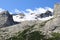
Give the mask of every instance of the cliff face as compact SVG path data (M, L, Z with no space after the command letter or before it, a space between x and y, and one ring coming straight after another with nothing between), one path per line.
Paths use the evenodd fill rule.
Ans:
M54 7L54 15L53 15L54 17L49 20L46 21L39 21L39 20L36 20L36 21L25 21L15 25L13 25L14 24L12 17L7 11L5 11L0 14L0 18L2 19L0 20L0 25L3 26L3 28L0 28L0 40L2 40L2 39L4 40L14 35L16 33L20 31L22 31L34 25L36 25L33 27L33 31L40 31L40 30L45 33L46 35L49 35L49 33L52 33L52 32L60 32L60 16L59 15L60 15L60 11L59 8L60 8L60 5L59 4L54 5L57 7ZM6 28L5 25L8 25ZM13 25L13 26L9 26L9 25ZM58 7L57 5L59 5ZM7 35L9 35L7 36ZM1 36L3 36L1 37ZM3 21L2 20L3 20ZM9 27L8 27L9 26ZM3 39L4 38L4 39Z
M54 15L56 16L60 15L60 4L55 4L54 7Z
M48 17L53 15L54 14L50 11L48 9L45 13L39 14L41 15L37 17L42 18Z
M54 15L53 19L49 20L42 29L43 31L47 33L48 31L48 33L51 32L60 32L60 4L56 4L54 7Z
M8 11L2 11L0 14L0 27L4 27L9 26L14 24L14 22L12 16L13 15L10 15Z

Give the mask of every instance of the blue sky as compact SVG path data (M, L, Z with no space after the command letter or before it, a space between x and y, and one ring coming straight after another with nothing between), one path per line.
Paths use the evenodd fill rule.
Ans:
M23 10L30 9L34 10L35 8L44 7L49 7L53 8L55 3L59 3L60 1L60 0L0 0L0 8L6 9L6 10L10 11L16 9Z

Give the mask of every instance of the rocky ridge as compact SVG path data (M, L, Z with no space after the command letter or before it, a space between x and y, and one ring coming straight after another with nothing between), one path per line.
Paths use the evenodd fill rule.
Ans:
M33 28L34 30L33 31L42 31L45 35L50 35L50 33L52 33L52 32L59 32L60 33L60 16L55 14L55 15L53 15L54 17L50 19L45 21L39 21L39 20L36 20L36 21L24 21L18 24L13 25L14 23L13 21L10 21L10 18L9 17L10 15L8 14L9 16L8 16L5 18L6 15L4 15L2 16L2 14L6 14L6 12L4 12L0 15L1 19L3 18L5 18L5 19L3 19L3 21L2 20L0 20L1 23L0 25L4 25L3 28L0 28L0 40L4 40L15 35L16 32L17 33L17 32L22 31L25 29L29 28L30 27L32 26L35 25ZM60 4L58 4L58 6L56 6L57 4L55 5L56 7L54 7L54 13L58 13L59 14L60 13L60 10L59 10L60 6L59 6ZM9 25L6 28L4 24ZM58 9L56 7L58 7ZM56 11L55 9L57 9ZM57 12L57 10L59 11ZM10 25L12 25L11 27ZM5 20L5 19L7 19ZM7 21L7 20L9 20ZM3 21L5 21L3 22ZM11 22L12 22L12 23ZM8 23L8 24L7 23ZM11 23L11 24L10 23Z

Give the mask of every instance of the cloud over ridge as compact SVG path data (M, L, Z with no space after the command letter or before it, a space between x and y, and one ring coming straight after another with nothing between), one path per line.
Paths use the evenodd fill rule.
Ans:
M41 14L39 13L44 13L48 10L52 12L53 12L53 9L49 7L43 7L45 8L40 7L38 8L33 9L35 10L29 9L24 10L26 11L16 9L12 12L21 13L25 13L23 14L28 13L36 13Z
M17 8L13 10L8 11L12 13L12 14L15 13L25 13L23 14L28 13L36 13L41 14L39 13L44 13L48 10L52 12L53 12L53 9L49 7L43 7L45 8L40 7L38 8L33 9L35 10L30 9L26 9L25 11L17 9ZM0 8L0 12L5 10L7 9Z
M25 15L26 16L22 19L19 19L20 16L19 15L15 16L13 16L14 21L19 21L17 22L28 20L37 20L35 19L36 15L35 17L36 14L40 14L44 13L48 10L52 12L53 12L53 9L49 7L43 7L45 8L40 7L38 8L33 9L35 10L29 9L24 10L26 11L15 9L14 10L9 12L11 14L12 14L16 13L17 14L21 13ZM39 18L39 20L47 20L53 17L54 16L48 16L50 17L43 18ZM0 12L6 10L1 8L0 8ZM32 16L31 13L34 13ZM14 12L15 13L13 13L13 12ZM18 17L17 18L17 16L18 16Z
M35 17L36 14L40 14L44 13L48 10L52 12L53 12L53 9L49 7L43 7L45 8L39 7L41 8L35 8L34 10L30 9L26 9L25 11L21 11L17 9L15 9L16 14L17 13L21 13L26 15L25 16L23 19L19 19L19 14L17 18L18 19L15 19L16 17L17 16L13 17L15 20L16 21L21 22L19 21L31 20L37 20L35 19L36 15ZM39 18L39 20L47 20L53 17L54 16L48 16L50 17L43 18ZM30 14L34 13L33 14L33 15Z

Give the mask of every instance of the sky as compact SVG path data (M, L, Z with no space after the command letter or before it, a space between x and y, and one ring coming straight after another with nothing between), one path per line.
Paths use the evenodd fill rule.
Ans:
M22 11L20 10L26 11L26 9L36 10L34 9L39 8L44 8L49 7L53 9L54 7L55 2L56 3L60 3L60 0L0 0L0 10L4 10L3 9L13 12L14 11L20 11L18 10Z
M0 0L0 12L6 10L8 10L10 14L14 14L23 13L25 14L25 19L21 19L23 20L27 19L28 20L32 20L30 19L34 20L35 16L35 14L39 13L37 14L44 13L48 10L52 12L53 12L54 4L56 3L60 3L60 0ZM36 13L33 15L29 15L32 13ZM17 22L19 18L18 16L17 20ZM13 18L16 20L16 17ZM45 18L47 19L51 18L49 17L50 18ZM45 20L44 18L43 20ZM21 21L20 19L19 21Z

